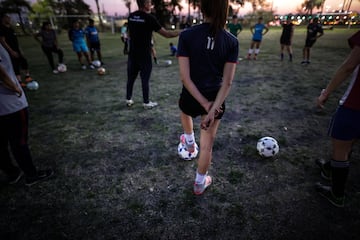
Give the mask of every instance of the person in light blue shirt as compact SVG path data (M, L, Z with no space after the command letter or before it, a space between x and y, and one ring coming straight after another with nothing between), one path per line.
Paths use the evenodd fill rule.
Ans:
M255 25L251 26L250 31L252 32L253 38L252 36L252 41L249 49L247 59L250 60L253 53L254 53L254 55L253 59L256 60L260 50L260 43L261 45L263 35L265 35L269 30L269 28L264 24L263 23L263 18L259 16L258 21ZM255 46L255 50L254 48Z
M89 50L87 46L84 37L85 39L85 34L84 30L80 27L80 24L77 20L73 22L73 27L69 30L68 35L69 39L72 43L73 47L73 49L76 53L78 57L78 59L81 65L81 68L85 70L87 68L83 61L82 56L84 55L85 58L88 64L91 69L94 69L94 67L91 63L90 57L89 54Z

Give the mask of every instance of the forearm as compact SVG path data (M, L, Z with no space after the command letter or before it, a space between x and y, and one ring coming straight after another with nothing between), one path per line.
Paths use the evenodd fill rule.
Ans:
M235 73L236 64L234 63L226 63L224 69L224 71L223 82L221 87L211 108L212 110L216 110L220 108L220 107L223 103L228 95L231 89L232 83Z
M16 85L10 78L4 69L0 66L0 81L3 86L15 92L17 92L19 91L17 86Z
M329 83L323 92L324 96L327 97L336 89L340 86L342 82L346 81L349 76L355 69L359 64L360 66L360 47L356 46L351 52L347 59L343 62L341 66L339 67Z

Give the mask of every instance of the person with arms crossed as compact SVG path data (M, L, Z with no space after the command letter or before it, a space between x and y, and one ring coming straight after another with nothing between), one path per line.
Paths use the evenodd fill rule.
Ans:
M307 27L307 34L304 48L303 49L303 62L302 60L301 64L310 64L310 51L313 45L315 44L316 40L322 36L323 36L323 29L320 23L319 24L319 20L317 17L313 19L313 20Z
M262 40L263 35L265 35L269 30L269 28L264 24L263 23L263 18L261 17L258 18L258 23L257 23L249 28L252 34L252 40L248 53L247 59L250 60L253 53L254 53L254 55L253 59L256 60L258 55L260 51L260 47ZM265 28L265 33L264 31ZM255 50L254 48L255 46Z
M321 167L321 173L324 178L331 179L332 183L330 187L317 182L317 191L334 205L340 207L344 207L345 191L345 187L349 171L350 159L353 143L360 138L360 51L360 30L348 39L349 44L352 49L349 55L335 73L327 87L323 89L317 100L317 105L322 108L333 91L334 91L351 76L350 82L345 93L339 102L339 105L331 121L328 132L332 142L332 158L330 162L320 161L315 162Z
M142 86L143 102L143 107L146 109L150 109L157 106L158 104L149 100L149 84L152 67L151 45L152 35L154 31L166 38L171 38L179 36L179 32L175 31L169 31L165 30L151 13L152 4L151 0L137 0L138 10L130 14L128 18L129 49L127 71L127 77L128 75L126 90L126 105L130 107L134 104L132 97L134 84L138 74L140 73Z
M30 186L53 175L53 169L41 170L37 170L33 163L28 144L28 123L29 119L28 110L28 103L15 74L9 55L5 49L0 43L0 134L0 168L8 177L8 181L10 184L14 184L18 182L25 173L25 184ZM12 154L18 165L18 167L13 164L10 156L9 149L11 149Z
M200 154L197 167L194 186L194 194L201 195L212 182L212 177L207 173L212 160L212 149L216 134L222 117L225 111L225 100L229 93L235 72L238 55L238 41L233 35L224 29L227 17L228 7L228 0L201 0L201 10L204 16L204 23L193 26L180 34L178 45L178 57L180 76L183 86L179 101L180 115L184 133L180 138L183 142L188 152L193 152L196 145L193 128L193 118L201 115L200 146Z

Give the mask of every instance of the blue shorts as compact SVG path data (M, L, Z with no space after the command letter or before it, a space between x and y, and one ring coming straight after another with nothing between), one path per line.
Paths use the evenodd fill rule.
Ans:
M330 123L328 134L333 138L339 140L347 141L354 140L360 138L360 111L350 109L340 105L334 114Z
M73 49L76 53L83 52L89 52L89 50L85 42L81 43L73 43Z

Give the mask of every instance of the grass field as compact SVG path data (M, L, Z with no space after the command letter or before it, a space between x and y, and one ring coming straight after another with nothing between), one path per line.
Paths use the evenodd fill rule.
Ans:
M64 51L68 72L53 76L39 45L31 37L21 37L20 42L31 66L32 75L40 84L39 91L26 91L30 107L30 144L35 164L40 168L52 167L55 171L54 178L28 188L22 180L15 186L0 184L0 240L123 239L246 239L256 240L277 239L322 239L360 239L360 185L359 144L355 145L347 189L345 209L336 209L316 193L313 183L322 181L314 159L329 157L330 145L326 134L329 121L346 86L344 86L332 96L324 111L315 109L314 101L349 51L346 40L358 29L337 29L325 32L312 49L312 63L306 67L300 64L305 35L305 28L296 28L295 33L293 62L279 61L279 41L281 29L273 28L265 35L258 61L241 60L238 65L232 89L227 101L227 107L214 147L213 163L210 170L214 183L203 196L194 196L191 190L197 162L180 160L176 153L179 136L182 132L177 101L181 89L176 58L169 56L168 42L176 43L177 39L164 39L155 33L156 47L160 64L153 67L150 99L159 103L157 108L148 111L142 108L141 84L138 78L134 88L134 107L125 107L126 65L127 57L122 54L122 43L119 35L102 34L101 39L107 74L99 77L94 70L81 70L65 34L60 36L60 44ZM280 152L275 159L261 159L256 152L256 141L263 136L273 136L280 142ZM240 51L239 57L244 58L250 43L250 31L245 30L239 35ZM160 62L171 58L173 65L165 67ZM195 135L199 138L199 118L195 122Z

